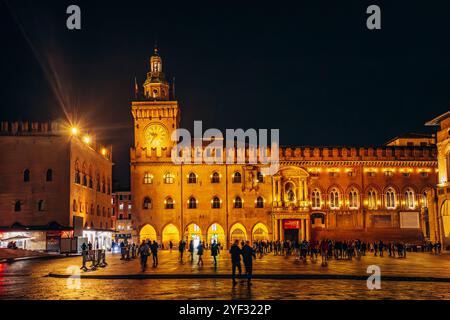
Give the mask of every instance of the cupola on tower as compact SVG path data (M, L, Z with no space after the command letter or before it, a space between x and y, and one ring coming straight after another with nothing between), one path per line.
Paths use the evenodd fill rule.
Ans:
M163 67L162 60L158 52L158 47L155 45L153 54L150 59L150 71L147 73L147 77L143 85L144 89L144 94L145 98L149 99L158 100L169 100L169 85L165 78L163 71Z

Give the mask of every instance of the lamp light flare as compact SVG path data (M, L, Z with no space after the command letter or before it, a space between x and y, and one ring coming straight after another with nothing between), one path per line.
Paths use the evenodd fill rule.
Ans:
M78 135L79 131L77 127L72 127L71 130L72 135Z

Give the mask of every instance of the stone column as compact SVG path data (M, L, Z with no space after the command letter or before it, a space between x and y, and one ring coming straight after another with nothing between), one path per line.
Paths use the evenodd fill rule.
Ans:
M305 219L301 219L301 240L305 240Z
M306 240L309 241L310 239L311 224L311 220L309 219L307 219L305 220L306 224Z

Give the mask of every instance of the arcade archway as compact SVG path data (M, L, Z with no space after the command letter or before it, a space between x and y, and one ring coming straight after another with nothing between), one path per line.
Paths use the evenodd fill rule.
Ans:
M242 224L238 223L237 223L233 225L230 230L230 240L232 244L235 240L243 241L246 241L247 239L247 233L245 228Z
M148 224L141 229L140 234L140 241L146 240L145 241L149 240L152 241L157 240L157 236L156 231L154 227Z
M169 243L171 240L174 245L178 245L179 241L180 241L180 237L178 228L174 225L173 224L169 224L164 227L162 234L162 242L164 246L164 248L169 248Z
M269 240L269 234L268 229L265 224L259 223L254 226L252 234L252 240L255 241Z
M197 247L201 240L203 242L201 230L199 226L193 223L189 225L188 225L185 230L185 238L187 242L188 246L192 240L195 248L197 248Z
M226 239L224 230L220 224L214 223L208 228L207 235L207 244L211 244L215 241L221 244L222 245L226 245L225 243Z

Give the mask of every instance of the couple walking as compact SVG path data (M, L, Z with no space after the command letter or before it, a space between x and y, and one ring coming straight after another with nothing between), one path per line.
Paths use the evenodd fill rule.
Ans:
M238 270L240 278L242 274L241 261L241 254L244 262L246 277L247 275L247 282L249 286L252 285L251 281L252 277L253 259L256 259L256 254L254 249L250 246L250 242L246 241L242 248L239 247L239 240L235 240L229 251L231 256L232 266L232 274L233 286L237 285L236 276L236 268Z

